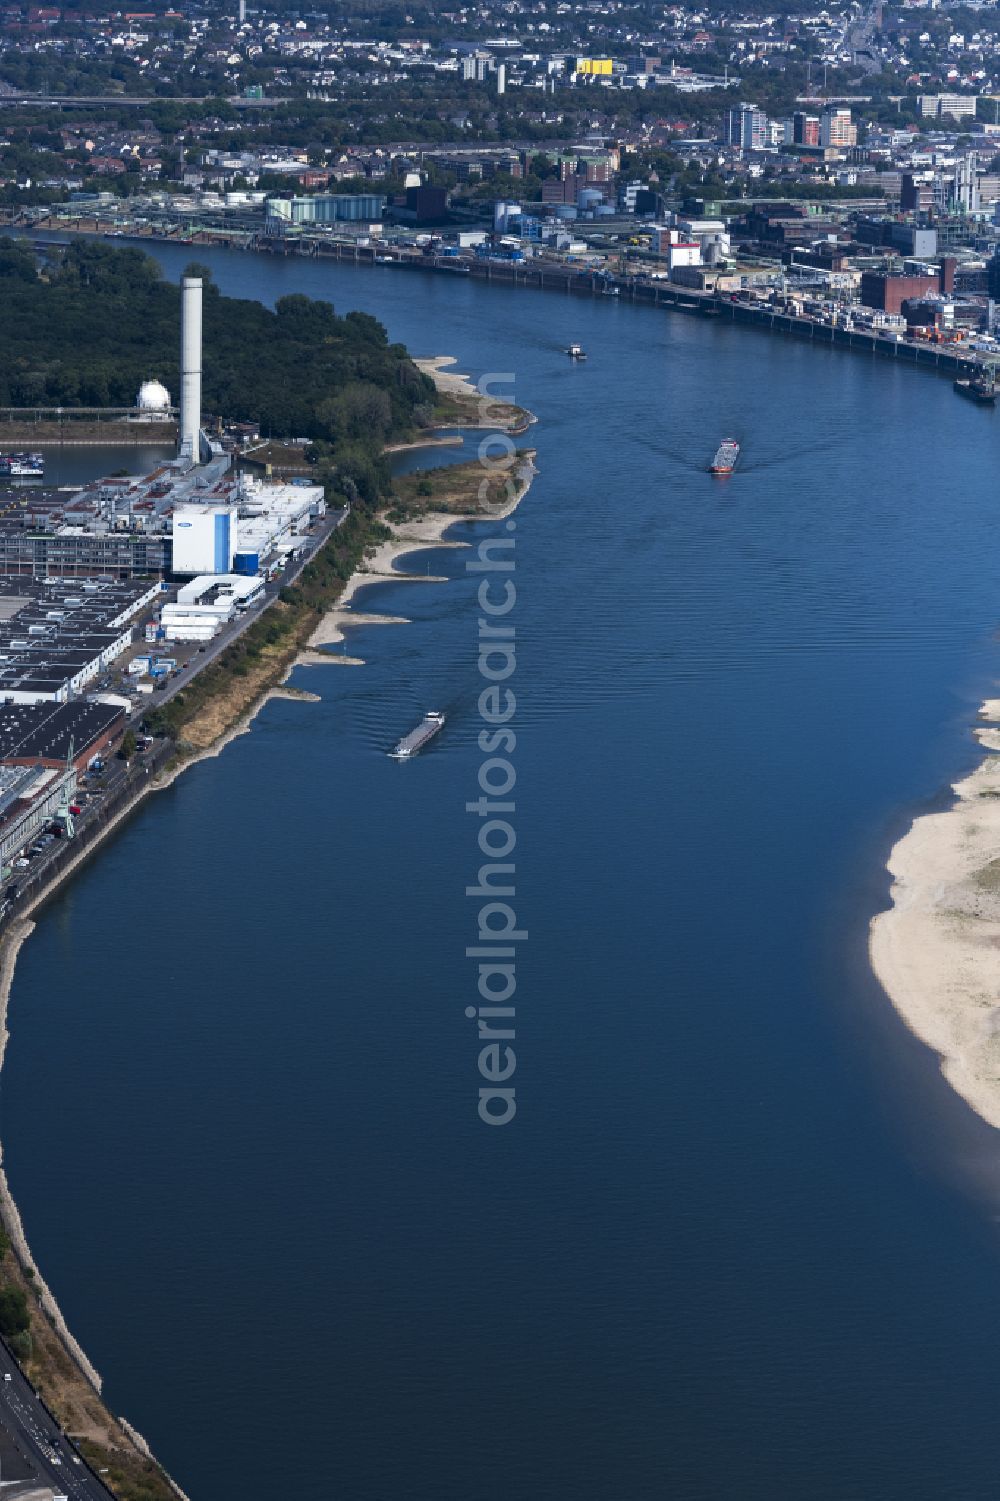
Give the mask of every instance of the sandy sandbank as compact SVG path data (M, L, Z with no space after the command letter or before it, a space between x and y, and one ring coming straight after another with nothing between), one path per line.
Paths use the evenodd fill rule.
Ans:
M351 610L350 605L357 590L367 584L388 580L422 583L448 581L441 577L400 572L392 566L398 557L427 548L469 548L470 543L445 537L445 532L455 523L500 520L510 516L527 493L537 472L532 461L526 458L514 466L514 492L508 503L484 513L436 512L391 528L393 536L376 547L372 555L352 574L335 606L326 612L310 637L297 665L315 665L318 659L345 660L337 654L319 652L319 648L343 642L345 627L373 624L405 623L402 617L368 614Z
M384 453L391 455L431 447L459 446L464 443L464 437L457 433L452 435L427 436L410 442L402 442L388 445L383 449Z
M467 547L466 543L443 539L443 533L455 522L465 518L452 514L436 513L392 529L394 536L378 545L361 567L352 574L335 606L326 612L308 639L307 649L300 654L297 665L309 666L324 660L361 663L362 659L354 658L346 659L339 654L319 652L318 648L343 642L345 626L408 623L404 617L373 614L351 610L351 601L359 588L371 583L390 580L426 583L447 581L437 576L403 573L392 566L400 555L431 547Z
M461 398L473 398L480 403L477 420L470 422L466 416L458 423L452 422L441 425L458 426L467 429L492 429L517 434L524 431L538 419L533 414L489 389L481 392L469 375L446 368L457 364L456 358L443 355L416 358L412 361L423 373L431 378L440 393Z
M942 1071L949 1083L983 1119L1000 1129L1000 755L990 755L972 774L954 786L955 802L948 809L918 817L892 850L887 866L892 876L891 908L875 917L870 930L870 955L874 972L909 1029L940 1055ZM1000 752L1000 729L980 728L975 737L988 748ZM1000 699L984 704L983 717L999 717Z
M458 363L455 357L440 355L430 357L414 358L413 362L423 374L430 376L438 390L450 394L464 396L478 396L478 391L470 376L447 368Z
M298 655L294 666L301 667L307 667L332 665L365 666L364 659L348 655L342 652L334 653L318 650L313 651L305 650Z

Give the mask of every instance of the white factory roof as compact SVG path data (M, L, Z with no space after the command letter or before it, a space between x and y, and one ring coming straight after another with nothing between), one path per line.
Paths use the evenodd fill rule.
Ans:
M207 594L216 589L223 599L242 599L252 595L260 589L261 581L259 577L233 574L219 574L217 575L199 575L180 588L177 594L177 605L164 608L174 608L195 605Z
M166 604L161 611L161 624L165 627L180 620L199 619L224 621L229 619L233 612L234 600L230 599L209 604Z

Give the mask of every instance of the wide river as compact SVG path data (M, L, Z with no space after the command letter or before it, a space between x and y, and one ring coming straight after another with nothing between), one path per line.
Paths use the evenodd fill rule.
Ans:
M477 581L460 550L420 554L414 568L452 581L375 584L360 599L411 624L358 629L348 645L367 665L300 669L295 679L323 702L271 702L247 734L156 797L42 915L16 969L0 1124L9 1174L35 1256L120 1409L196 1501L665 1501L992 1501L1000 1492L1000 1262L996 1136L957 1103L868 974L867 922L886 900L885 855L911 816L979 758L968 727L999 670L998 417L956 399L947 381L875 360L608 300L579 301L418 274L199 251L227 293L270 301L295 290L373 312L416 354L454 354L468 372L512 372L516 398L536 412L539 475L515 522L456 534L516 538L516 902L520 923L516 1120L499 1130L478 1121L473 960L478 819L464 808L478 793ZM431 706L449 711L445 731L424 756L399 766L385 752ZM718 439L740 437L744 462L728 482L704 472ZM165 246L154 251L175 278L192 252ZM576 367L561 352L575 338L591 357Z

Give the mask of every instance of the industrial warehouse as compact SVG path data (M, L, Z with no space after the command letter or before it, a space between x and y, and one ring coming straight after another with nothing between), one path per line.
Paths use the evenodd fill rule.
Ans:
M26 493L17 514L0 518L0 575L33 579L98 577L128 580L166 575L273 574L303 550L305 534L326 512L323 487L303 481L275 483L238 474L220 444L208 438L201 427L202 283L195 277L182 282L181 389L178 457L143 476L101 478L73 492L42 490ZM146 398L148 383L139 394L140 405Z
M40 836L47 844L60 836L72 838L81 808L76 801L80 779L90 765L100 765L100 755L108 752L121 737L125 722L125 707L111 703L81 702L65 705L5 706L0 709L0 871L5 882L13 870L27 866L43 849L31 843ZM6 899L0 910L6 910Z
M7 704L65 703L78 695L131 645L133 617L160 593L160 583L124 583L94 580L81 583L19 581L18 592L0 595L0 702Z
M123 746L130 715L141 710L144 695L161 691L162 700L199 670L239 629L248 612L266 602L268 583L317 546L347 512L327 516L323 488L300 479L279 483L238 474L221 445L206 436L201 423L201 280L185 277L182 286L181 367L178 456L145 475L102 478L73 491L30 491L0 521L0 880L4 881L0 917L19 893L37 883L54 845L80 834L85 844L109 799L120 800L131 769L114 751L151 743L129 732L131 745ZM145 383L138 404L169 403L168 392ZM158 655L162 642L190 643L176 658ZM145 653L133 654L139 638L148 643Z
M97 580L69 585L64 581L31 582L24 579L13 592L0 595L0 873L5 880L14 865L31 861L31 842L39 835L46 839L73 834L78 777L117 744L125 728L128 701L111 694L80 697L132 644L134 619L159 594L160 584Z

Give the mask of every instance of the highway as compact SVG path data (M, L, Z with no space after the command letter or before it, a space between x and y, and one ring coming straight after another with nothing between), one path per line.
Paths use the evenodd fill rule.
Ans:
M15 1479L51 1486L54 1495L68 1497L72 1501L108 1501L112 1494L88 1467L41 1403L5 1345L0 1342L0 1424L12 1442L0 1444L0 1480L3 1494L10 1494L14 1501L21 1488L13 1485Z

